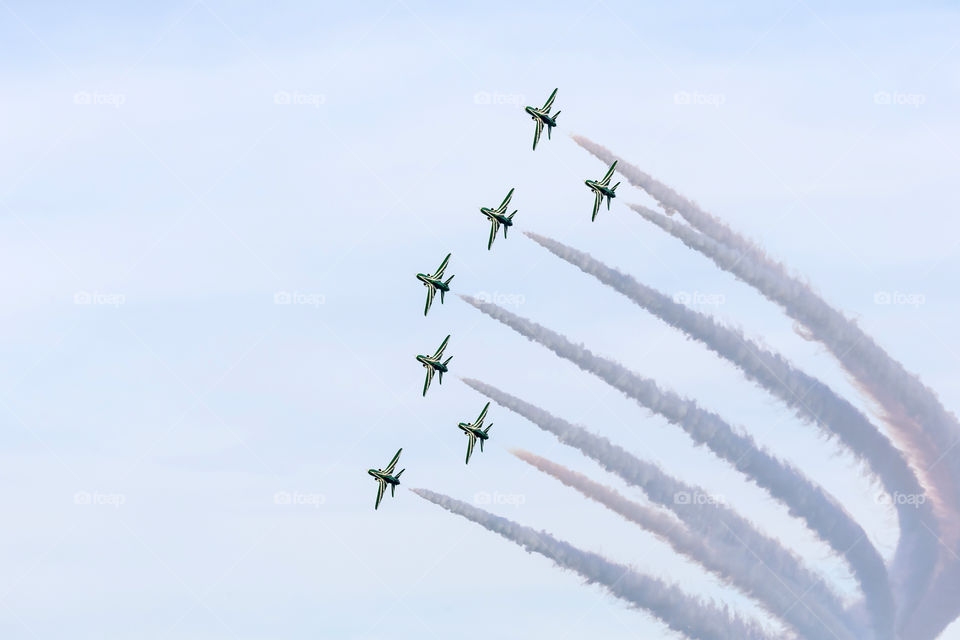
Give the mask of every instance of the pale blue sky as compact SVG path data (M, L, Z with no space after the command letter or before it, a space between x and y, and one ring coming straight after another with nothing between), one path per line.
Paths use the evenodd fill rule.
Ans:
M960 393L957 194L960 15L949 3L707 2L484 3L474 10L415 0L341 4L186 1L151 5L0 1L0 281L2 344L0 369L0 473L7 523L0 532L0 636L11 638L201 638L489 638L670 637L655 620L474 525L417 498L405 488L420 485L470 502L479 491L522 497L523 505L492 505L496 512L763 618L757 609L649 536L508 455L507 448L525 446L640 498L639 494L513 414L492 406L492 439L466 468L459 421L474 418L485 401L452 376L421 399L422 370L412 356L432 351L449 332L452 373L484 379L608 437L687 480L704 484L800 551L850 598L854 580L785 510L656 416L452 297L422 317L424 290L412 275L435 268L449 251L455 291L500 294L519 312L704 403L810 474L843 501L887 556L897 541L896 521L850 461L721 361L515 232L486 251L487 224L479 212L515 187L516 225L566 241L668 293L695 292L723 296L724 304L703 309L741 327L870 408L821 347L798 338L787 319L762 298L647 224L623 204L648 198L629 187L590 224L591 196L581 182L605 169L566 135L579 132L615 150L759 241L852 316L956 410ZM556 85L560 128L531 153L532 123L517 104L540 104ZM375 486L364 470L384 465L401 445L405 484L374 513ZM923 305L876 305L875 292L922 295ZM274 305L277 292L296 292L312 304ZM275 504L277 492L302 493L311 504ZM498 104L478 104L477 94L498 95Z

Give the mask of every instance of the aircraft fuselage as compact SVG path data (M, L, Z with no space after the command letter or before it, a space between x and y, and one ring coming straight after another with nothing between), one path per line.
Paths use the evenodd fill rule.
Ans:
M547 114L545 114L529 106L525 107L525 111L534 119L539 120L549 127L558 126L554 118Z
M416 277L426 286L432 285L438 290L446 292L450 290L450 287L441 280L432 277L426 274L418 273Z
M613 190L606 186L600 184L592 180L585 180L585 184L590 188L596 192L598 192L603 196L609 198L615 198L616 194Z
M429 367L433 368L436 372L448 372L448 367L438 360L435 360L429 357L421 355L417 355L416 358L424 367Z
M490 219L495 219L502 225L508 227L512 226L513 222L505 215L498 213L493 210L488 208L482 207L481 211L484 215Z
M369 469L368 474L375 478L383 480L389 484L394 485L399 485L400 483L399 479L391 475L387 474L380 470L374 469Z
M471 425L464 423L459 423L458 427L466 433L472 433L476 437L482 440L486 440L489 439L489 434L486 433L481 429L477 427L472 427Z

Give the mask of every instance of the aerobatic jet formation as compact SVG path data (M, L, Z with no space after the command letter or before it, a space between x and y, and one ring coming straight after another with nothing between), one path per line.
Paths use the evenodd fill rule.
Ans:
M468 443L465 463L469 463L475 444L479 439L481 452L483 451L483 442L489 438L488 432L492 426L492 423L483 429L483 423L490 403L487 402L477 419L472 423L459 423L458 426L468 437Z
M557 89L555 88L542 108L538 108L530 106L525 107L525 111L531 116L535 123L535 133L533 143L533 150L535 150L543 129L546 125L548 133L548 140L551 136L552 128L557 126L556 119L559 115L560 111L551 116L550 113L552 105L557 93Z
M395 496L395 487L401 483L399 479L405 468L394 475L394 470L403 448L400 448L385 469L369 469L368 474L372 476L378 483L377 495L375 505L375 510L378 508L385 492L386 486L390 484L391 490L391 497Z
M443 373L448 371L447 365L453 357L451 356L441 363L441 358L450 338L449 334L443 341L433 356L421 355L417 355L416 358L426 369L426 375L423 392L424 397L430 385L435 371L439 376L439 382L442 384Z
M446 281L442 280L444 272L452 255L448 253L437 270L431 275L419 273L416 276L424 285L428 289L424 314L426 316L431 306L437 290L440 292L441 304L444 302L444 293L450 290L449 284L454 276L450 276Z
M488 250L490 250L501 225L504 227L504 237L506 240L507 234L507 230L513 223L513 218L517 210L515 210L510 214L506 216L506 211L515 189L511 188L501 205L495 209L485 207L481 207L481 212L491 221L491 226L488 244Z
M591 221L594 221L604 197L607 198L608 211L610 208L610 203L612 198L616 197L615 191L620 183L616 183L612 188L608 186L618 161L614 161L610 168L603 178L599 181L585 180L585 184L594 192L595 199Z

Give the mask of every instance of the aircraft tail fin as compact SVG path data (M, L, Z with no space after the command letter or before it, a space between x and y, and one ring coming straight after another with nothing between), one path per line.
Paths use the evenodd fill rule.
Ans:
M490 429L491 428L493 423L491 423L484 429L483 433L488 434Z
M453 356L449 356L443 363L444 367L445 366L451 361Z
M391 484L391 497L395 497L395 489L396 485L395 484Z
M548 140L551 139L552 130L553 126L549 126L547 127L548 133ZM561 112L559 110L557 113L552 116L552 117L555 122L558 116L559 116Z
M620 182L617 182L610 190L615 192L617 187L619 186Z
M455 276L451 275L444 283L445 287L449 288L449 284ZM445 302L444 301L444 292L445 294L444 288L440 290L441 303Z
M514 216L517 212L519 210L516 210L510 214L507 218L512 221L512 220Z
M395 478L399 480L400 477L405 470L406 469L402 469L401 471L396 474Z
M480 438L479 439L481 452L483 452L483 447L484 439Z

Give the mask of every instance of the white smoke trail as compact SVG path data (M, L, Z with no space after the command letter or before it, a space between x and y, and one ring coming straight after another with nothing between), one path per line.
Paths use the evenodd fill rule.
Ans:
M850 618L836 594L821 580L804 567L802 561L776 541L760 533L750 522L719 501L693 499L709 495L705 490L685 483L665 473L655 464L641 460L608 440L570 423L493 386L474 379L462 379L466 384L502 406L523 416L542 429L554 435L562 442L577 449L628 483L641 489L651 501L670 510L693 531L702 536L707 544L749 551L751 557L740 566L732 565L730 577L745 591L775 593L785 586L793 597L792 604L781 617L797 619L808 614L821 624L821 633L811 637L848 638L858 626ZM816 627L809 620L799 622L805 627ZM806 611L792 612L798 608Z
M691 532L687 527L659 511L631 501L616 491L552 461L523 450L512 450L515 456L643 528L669 544L677 552L693 560L728 584L737 588L762 604L767 611L777 617L781 617L805 638L830 637L822 622L802 607L795 607L796 597L786 586L773 580L766 580L762 585L742 580L743 567L755 564L757 559L741 544L730 546L719 540L708 542L702 535Z
M888 417L901 432L902 437L925 455L924 470L934 466L942 451L960 441L960 421L943 407L936 394L888 354L856 325L827 303L804 283L789 275L783 265L771 258L755 244L668 187L603 147L581 136L574 136L576 142L606 163L618 160L618 171L632 184L644 190L665 207L678 212L696 229L713 240L734 250L738 258L745 256L753 266L752 271L765 270L763 277L750 277L750 273L734 274L783 307L789 315L806 326L813 337L824 344L886 410ZM952 477L955 497L958 475ZM954 512L960 502L954 501L949 505ZM940 449L928 450L932 442ZM960 461L956 461L953 469L960 469ZM896 422L902 416L906 423Z
M930 532L936 530L937 524L919 480L899 450L854 406L821 381L796 368L784 358L749 340L738 330L720 325L712 318L676 302L662 293L606 265L587 254L557 241L531 232L524 234L554 254L621 293L671 326L700 341L716 353L738 367L747 376L794 410L799 418L826 430L827 435L836 435L870 470L880 481L898 514L901 534L893 565L895 572L902 577L896 592L928 583L935 568L937 550L930 545ZM906 501L902 496L914 497Z
M424 489L411 489L419 496L453 513L464 517L518 544L530 552L536 552L550 559L559 566L576 572L589 582L601 585L618 597L648 611L671 628L691 638L706 640L774 640L755 622L741 618L727 609L688 595L675 586L612 562L597 554L585 551L543 532L539 532L442 494Z
M654 381L642 377L611 360L595 355L582 345L576 345L561 335L493 304L462 295L462 299L486 314L569 360L585 371L592 373L646 407L684 429L695 441L705 445L789 508L791 514L800 518L849 565L865 596L874 631L883 638L892 634L895 613L885 565L880 555L867 538L866 533L834 499L795 468L771 455L745 434L737 433L718 415L700 408L695 401L683 399L674 392L660 389Z
M944 452L951 451L960 440L960 424L955 415L945 409L935 393L888 354L855 324L829 305L803 282L789 275L783 265L767 256L758 246L668 187L603 147L581 136L574 136L575 141L605 163L619 160L618 169L629 182L647 192L667 210L679 212L691 225L711 239L734 250L752 266L753 275L765 277L757 279L735 272L732 267L724 267L783 307L790 316L805 326L810 337L823 343L860 385L883 409L885 422L893 429L896 440L907 452L922 476L935 502L937 515L941 522L939 529L931 529L931 539L937 540L941 532L945 538L943 545L949 552L941 554L941 570L937 582L925 590L926 584L905 582L901 596L901 617L909 615L919 596L926 592L941 602L918 615L918 620L929 630L923 637L933 637L960 613L960 591L953 588L960 580L960 471L960 460L955 455L944 460ZM945 594L956 592L958 596L947 602ZM893 569L903 570L910 562L904 561ZM915 636L920 630L914 629L910 633Z
M925 482L946 539L940 543L938 528L929 523L927 544L919 543L915 548L920 557L942 546L950 551L941 555L941 566L936 578L930 586L898 579L904 586L897 594L900 607L898 629L911 638L933 638L960 613L960 592L954 587L960 580L960 565L955 550L960 549L960 517L957 512L956 469L952 458L944 454L954 447L941 441L946 431L928 427L935 423L942 425L952 419L933 397L928 403L929 411L919 418L909 412L897 396L917 399L924 387L897 364L888 364L889 357L853 323L831 309L802 283L784 280L782 276L725 244L716 241L690 227L640 205L629 205L638 213L759 291L769 299L781 305L790 316L808 328L812 336L829 347L848 372L884 406L888 423ZM912 388L895 395L886 391L896 377L897 368L904 376L913 380ZM914 614L916 626L903 627L925 593L936 600ZM898 578L910 569L912 559L908 556L897 565ZM872 368L887 372L878 376L866 371ZM897 416L891 413L898 405L901 413ZM863 348L863 342L869 342L873 347Z

